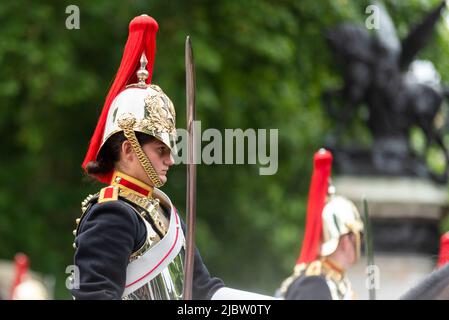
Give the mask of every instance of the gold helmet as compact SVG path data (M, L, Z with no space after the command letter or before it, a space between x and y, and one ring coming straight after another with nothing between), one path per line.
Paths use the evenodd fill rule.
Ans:
M133 86L128 88L123 91L114 99L106 121L106 125L102 143L102 145L114 134L121 131L125 131L125 136L127 135L127 130L144 133L153 136L168 146L171 150L175 150L176 142L175 113L174 107L171 101L157 85L151 84L144 87Z
M28 278L21 283L16 286L13 292L11 299L14 300L46 300L50 299L47 288L45 286L42 282L32 278Z
M167 95L156 84L151 84L151 80L156 46L156 33L158 29L157 21L147 15L141 15L132 20L129 27L129 35L119 69L107 97L83 164L85 170L88 163L96 160L101 149L114 134L122 132L131 145L147 175L156 188L163 185L149 159L144 152L137 139L136 132L147 134L163 142L172 152L176 152L175 147L176 142L175 111L173 104ZM105 174L99 174L95 176L101 182L110 183L112 178L112 171Z
M167 95L161 90L159 86L152 84L146 84L147 74L145 67L146 63L146 59L144 54L142 54L141 67L137 73L139 78L139 83L130 85L115 98L112 103L106 121L105 130L102 141L102 146L113 134L123 131L125 136L131 144L140 162L153 184L158 188L163 185L153 167L150 161L143 151L137 139L135 132L140 132L155 137L169 147L172 152L176 152L176 145L175 110L173 104Z
M363 231L363 222L357 209L353 202L344 197L335 195L331 193L322 213L322 235L320 251L320 255L324 257L331 255L337 248L341 236L351 233L355 234L356 244L356 250L357 258L360 258L361 244L361 234Z

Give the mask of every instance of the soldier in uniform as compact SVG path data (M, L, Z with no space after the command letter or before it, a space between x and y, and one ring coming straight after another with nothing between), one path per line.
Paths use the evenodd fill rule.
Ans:
M335 190L329 183L330 179L332 156L329 151L322 149L315 154L314 161L314 170L310 187L307 212L306 228L301 253L297 261L292 275L283 282L279 291L280 295L286 299L311 300L338 300L355 298L349 279L345 276L345 271L356 262L360 255L361 237L363 230L363 223L355 205L346 198L335 195Z
M72 294L75 299L182 299L184 270L185 226L169 197L159 189L167 180L167 172L174 162L172 154L175 150L176 133L175 124L175 109L169 97L156 85L151 83L156 43L157 22L146 14L132 19L129 28L129 35L118 72L109 92L83 164L84 168L89 175L108 185L95 195L91 195L82 202L82 215L76 222L74 247L75 251L74 262L79 271L72 274ZM195 249L192 292L193 299L224 299L241 297L251 299L267 297L224 287L221 280L210 275L197 249Z

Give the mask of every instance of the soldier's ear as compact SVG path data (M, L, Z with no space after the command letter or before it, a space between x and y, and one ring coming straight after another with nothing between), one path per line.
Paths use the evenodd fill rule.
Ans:
M346 251L351 250L354 245L352 240L350 234L344 234L340 239L341 244L345 252Z
M120 159L123 161L129 162L133 162L135 157L135 154L130 142L127 140L126 140L122 143L120 153Z
M358 250L357 248L357 244L356 235L352 232L348 234L348 245L352 247L350 248L356 251Z

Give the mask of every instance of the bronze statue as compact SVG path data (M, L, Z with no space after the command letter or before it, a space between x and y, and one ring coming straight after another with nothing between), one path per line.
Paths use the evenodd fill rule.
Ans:
M327 33L326 37L336 59L341 64L344 83L342 88L326 91L323 96L324 103L329 113L337 122L337 128L333 138L327 142L328 146L334 153L336 169L342 173L363 175L412 176L430 178L437 182L447 183L449 170L447 164L442 174L435 173L427 166L425 157L429 147L434 144L443 152L447 163L449 163L449 153L443 142L443 126L435 127L435 120L439 116L444 98L449 96L449 90L440 84L439 76L431 63L415 60L417 53L426 45L445 6L445 0L431 11L420 23L416 25L402 41L398 39L394 26L384 7L380 3L376 4L379 11L379 29L371 33L366 27L346 23L338 26ZM364 120L372 136L371 150L360 148L345 148L341 146L341 136L344 130L360 113L362 104L367 107L367 115ZM417 154L411 146L410 133L413 126L421 129L426 139L426 146L424 154Z

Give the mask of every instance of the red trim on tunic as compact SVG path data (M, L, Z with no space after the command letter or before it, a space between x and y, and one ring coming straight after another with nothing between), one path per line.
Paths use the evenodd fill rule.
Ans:
M122 185L143 195L148 197L151 193L151 190L148 190L141 187L131 182L122 177L119 178L121 178L120 182L117 183L121 185Z

